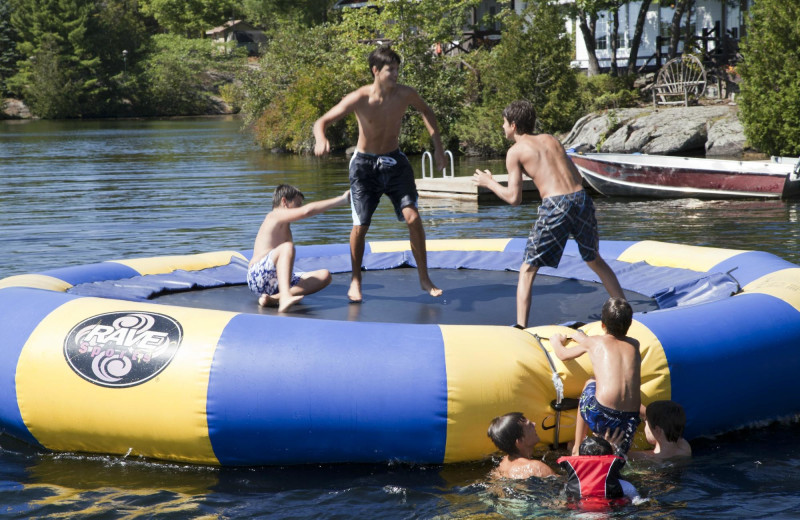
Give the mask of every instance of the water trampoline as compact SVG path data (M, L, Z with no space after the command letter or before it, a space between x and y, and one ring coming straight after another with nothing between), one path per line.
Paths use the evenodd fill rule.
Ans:
M592 368L585 357L562 363L552 354L547 338L566 327L579 327L588 334L600 333L599 308L607 296L570 241L559 269L541 269L534 288L532 327L524 331L507 326L514 313L514 290L525 239L428 240L429 266L445 297L436 300L420 292L408 242L370 242L364 255L364 304L348 304L345 294L349 276L348 244L299 246L296 261L297 270L329 269L335 275L332 286L305 299L284 316L258 306L244 284L249 251L223 251L196 255L130 259L63 268L0 279L0 323L4 332L0 370L0 427L3 433L47 450L116 454L212 465L277 465L311 463L400 461L437 464L481 459L494 451L485 433L490 419L508 411L521 411L540 424L562 426L540 432L544 443L572 439L575 410L556 413L552 403L578 395ZM794 353L800 337L800 267L767 253L652 242L603 241L600 251L616 273L636 313L629 333L642 343L642 400L675 399L687 410L687 438L711 435L798 414L800 405L788 389L800 370L800 358Z

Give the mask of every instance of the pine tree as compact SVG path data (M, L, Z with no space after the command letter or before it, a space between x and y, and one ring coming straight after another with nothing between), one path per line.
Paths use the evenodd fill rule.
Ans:
M12 76L16 71L16 62L19 57L16 46L16 32L10 21L11 7L8 0L0 0L0 96L6 96L9 92L6 86L6 80Z

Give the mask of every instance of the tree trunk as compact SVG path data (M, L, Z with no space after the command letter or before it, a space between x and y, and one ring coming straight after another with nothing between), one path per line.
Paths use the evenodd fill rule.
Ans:
M691 0L681 0L677 3L672 20L670 34L669 59L674 59L678 53L678 46L680 38L681 21L684 13L687 9L688 4Z
M600 74L600 68L596 53L596 27L597 17L596 13L586 13L585 11L578 9L578 16L579 24L584 40L588 56L588 76L595 76Z
M637 19L633 38L631 41L630 55L627 68L627 74L634 74L636 70L636 64L638 57L639 48L641 43L645 23L651 0L643 0L639 12Z
M619 7L618 3L610 14L612 18L611 45L611 68L610 75L614 77L618 76L617 58L618 44L619 16Z

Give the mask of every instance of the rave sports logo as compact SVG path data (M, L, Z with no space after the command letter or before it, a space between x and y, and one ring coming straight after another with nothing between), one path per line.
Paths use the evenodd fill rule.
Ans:
M79 376L96 385L115 388L131 387L152 379L167 367L175 355L182 341L182 329L179 323L168 316L146 312L114 312L94 316L83 321L71 330L64 343L64 354L69 365Z

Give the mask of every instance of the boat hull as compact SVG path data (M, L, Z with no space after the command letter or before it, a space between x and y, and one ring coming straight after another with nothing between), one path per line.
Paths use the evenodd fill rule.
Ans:
M800 197L800 179L794 165L788 162L782 163L766 161L734 161L710 159L658 156L617 154L572 154L571 158L587 184L602 195L615 197L724 199L747 198L773 199Z

